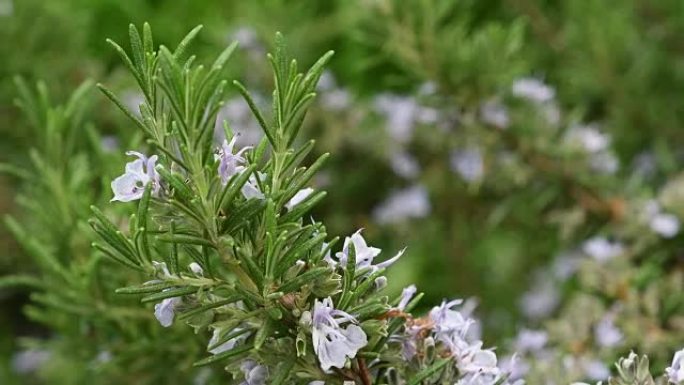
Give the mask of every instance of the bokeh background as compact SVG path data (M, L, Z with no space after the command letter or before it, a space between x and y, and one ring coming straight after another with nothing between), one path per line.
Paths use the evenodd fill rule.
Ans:
M330 195L313 214L327 224L330 234L345 235L363 227L365 237L389 255L406 246L406 254L392 271L388 282L395 292L412 282L425 292L424 309L448 297L478 298L477 315L485 321L485 340L499 346L526 322L538 322L579 285L575 282L547 283L537 273L579 242L623 220L627 196L647 198L677 174L682 162L684 66L684 3L676 0L567 1L521 0L334 0L322 1L286 0L240 1L179 0L0 0L0 163L22 167L30 163L29 148L41 148L34 129L13 102L19 93L13 77L20 76L30 85L43 80L54 102L64 101L85 79L94 79L117 91L133 111L140 97L115 52L105 42L105 38L126 43L129 24L151 23L158 44L174 45L197 24L205 25L194 47L200 60L208 61L235 39L241 44L227 71L228 79L239 79L267 103L271 77L265 58L277 30L285 35L292 54L306 67L329 48L336 52L319 88L319 96L302 136L317 139L316 153L331 152L333 157L315 182ZM23 315L31 293L28 288L0 288L0 357L9 378L22 337L54 338L53 330ZM97 131L103 148L121 152L139 141L135 128L102 94L91 92L86 117L88 129L75 134L86 143L79 151L95 154L89 132ZM33 226L31 232L55 232L40 226L59 226L59 217L50 222L35 222L19 194L30 194L31 186L11 172L0 174L0 211ZM41 270L5 227L0 227L0 276L18 272L30 274ZM221 112L241 135L242 146L259 140L258 128L236 91ZM121 156L110 156L111 165L85 164L104 180L115 175L123 163ZM78 200L108 200L106 188L94 187ZM528 293L535 288L553 298L532 298ZM85 222L88 210L77 209L74 215ZM675 239L665 245L671 250L681 250Z

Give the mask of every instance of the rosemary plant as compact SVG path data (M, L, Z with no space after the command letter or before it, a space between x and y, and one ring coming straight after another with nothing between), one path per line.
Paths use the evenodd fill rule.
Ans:
M497 367L496 355L468 332L473 321L457 310L460 300L444 302L422 318L409 313L421 297L411 285L398 298L390 298L382 291L386 285L385 271L403 252L382 262L375 261L382 250L369 246L359 231L345 238L340 246L336 237L330 239L322 222L309 218L310 211L326 194L309 187L312 178L328 157L327 153L305 166L313 141L301 142L296 139L314 95L315 86L333 52L326 53L303 74L289 57L281 34L276 36L274 54L268 56L275 78L271 112L261 111L241 82L232 82L248 104L265 135L256 147L235 148L236 139L228 122L221 122L227 139L220 145L213 142L215 121L229 84L223 79L223 68L237 44L229 45L208 68L187 52L200 27L192 30L173 51L163 45L155 49L150 28L146 23L141 36L135 26L130 26L130 53L109 40L145 94L137 117L106 87L98 86L147 137L148 153L128 152L132 160L126 164L125 173L110 183L114 194L111 206L136 201L126 230L122 230L95 206L91 225L101 239L92 246L118 262L149 277L145 282L116 290L121 295L142 296L142 303L154 303L154 313L161 327L182 327L175 324L186 323L207 340L207 354L193 365L223 365L236 381L248 384L329 383L383 384L506 383L507 374Z

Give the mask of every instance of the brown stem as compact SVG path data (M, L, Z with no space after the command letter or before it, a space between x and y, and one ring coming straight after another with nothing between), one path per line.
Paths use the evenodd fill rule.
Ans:
M372 385L372 383L369 372L364 359L360 357L357 360L359 368L359 376L361 380L363 385Z

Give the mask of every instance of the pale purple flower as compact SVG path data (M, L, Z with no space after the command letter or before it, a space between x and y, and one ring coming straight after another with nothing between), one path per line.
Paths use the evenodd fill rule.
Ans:
M420 171L420 166L415 158L410 154L404 151L398 151L393 153L390 159L390 165L395 174L402 177L407 179L411 179L415 178L419 175Z
M553 263L551 268L555 278L561 281L564 281L570 278L577 270L580 262L580 258L577 252L573 251L571 252L564 252L557 256Z
M335 254L336 261L331 258L328 254L325 259L331 267L336 268L338 265L345 269L350 251L350 245L353 245L355 254L356 264L356 271L367 268L371 271L375 271L379 269L388 267L399 259L405 250L402 250L393 257L383 262L374 265L372 261L380 254L381 249L369 246L367 244L361 233L362 230L359 230L350 237L346 237L342 251Z
M603 380L607 380L610 375L610 370L606 364L599 360L587 360L582 362L584 373L590 380L596 381Z
M366 335L358 325L354 324L357 321L349 314L333 307L332 299L329 297L321 301L315 299L312 321L312 335L314 350L318 357L322 370L327 371L332 367L343 368L347 357L354 358L359 350L368 344L368 340ZM343 323L348 325L342 328Z
M51 358L52 354L49 350L30 349L28 350L24 350L17 353L12 357L12 368L16 373L25 374L37 371L41 367Z
M140 105L141 105L146 101L145 97L143 93L139 91L129 89L123 92L121 98L124 105L138 117L142 116L140 109Z
M470 327L476 322L466 317L459 311L452 309L455 306L460 305L464 302L459 299L447 302L443 301L441 305L435 307L430 311L429 316L433 326L433 331L435 339L445 345L457 359L461 358L465 354L472 353L474 345L469 341L468 336ZM480 342L476 340L475 345Z
M326 109L334 111L342 111L348 108L351 104L351 95L346 89L342 88L337 88L330 90L321 93L321 103Z
M117 137L112 135L106 135L101 138L100 143L101 147L104 152L111 153L116 152L119 148L119 141Z
M530 77L525 77L517 80L513 83L511 91L514 96L530 100L536 103L546 103L552 101L555 97L555 90L538 79Z
M172 325L175 317L175 308L182 303L181 297L171 297L163 300L159 303L155 304L154 309L154 313L155 317L163 327L168 327Z
M430 211L430 205L428 192L422 185L415 185L405 189L393 192L387 200L373 210L373 216L378 224L398 223L409 219L422 218L428 215Z
M248 337L248 333L243 333L220 344L221 345L217 345L221 340L222 334L222 330L218 328L214 328L212 336L207 346L207 351L212 354L216 355L233 349L237 344L243 341ZM230 333L237 333L244 329L238 327L230 331Z
M487 101L480 106L480 116L483 122L492 126L496 127L500 129L504 129L508 128L510 121L508 111L504 105L497 99Z
M200 277L203 276L203 272L204 273L202 268L198 263L194 262L192 262L191 264L190 262L189 268L195 275Z
M541 330L521 329L516 338L514 346L516 351L519 353L535 353L543 349L548 341L548 335L546 331Z
M314 188L305 188L298 191L285 205L285 206L288 210L292 210L294 206L298 205L299 204L305 200L314 192Z
M374 106L376 110L386 118L386 130L392 139L399 143L407 143L412 137L414 128L417 123L426 124L435 124L439 118L438 111L432 108L419 105L414 98L397 95L387 94L377 96L374 100Z
M599 346L604 347L614 347L619 345L622 341L624 336L620 330L614 323L614 314L608 314L601 319L594 328L594 337Z
M477 343L470 347L462 354L457 363L460 373L464 375L457 383L459 385L495 385L501 378L502 374L501 370L497 367L497 356L490 350L481 350L481 343Z
M616 241L610 241L603 237L594 237L584 242L582 248L583 252L597 261L603 263L622 254L624 251L622 244Z
M605 174L613 174L618 171L620 166L619 161L615 156L615 155L607 151L602 151L592 155L590 161L590 165L593 170L600 173Z
M484 162L482 153L480 149L476 147L472 147L466 149L453 151L450 156L450 165L452 170L458 174L467 182L473 182L481 179L484 174Z
M684 380L684 349L676 352L673 358L672 364L668 367L665 370L666 375L669 382L675 384L681 384Z
M680 222L677 216L667 213L658 213L652 217L649 223L651 229L656 233L665 238L671 238L678 234L680 229Z
M233 31L229 36L229 40L237 41L241 48L250 49L257 49L261 48L259 41L257 32L252 27L248 26L240 26Z
M258 183L255 176L251 175L248 180L243 186L241 190L243 196L247 199L264 199L264 194L260 191Z
M244 147L234 154L233 155L234 147L238 136L234 136L230 142L224 140L220 150L215 154L214 159L219 161L218 173L222 184L226 185L232 176L239 173L242 169L241 165L245 163L246 161L242 154L252 147Z
M248 360L243 361L240 367L245 377L245 381L239 385L266 385L266 380L268 376L268 370L266 366L260 365L254 360L246 359Z
M413 297L417 291L417 289L415 285L410 285L402 290L402 294L401 295L400 300L396 308L401 311L405 310L406 307Z
M126 155L139 157L137 159L126 164L124 174L118 177L111 182L111 186L114 196L110 201L117 201L126 202L141 199L148 183L152 183L152 195L158 194L160 187L159 177L155 170L157 156L154 155L148 158L143 154L133 151L127 151Z

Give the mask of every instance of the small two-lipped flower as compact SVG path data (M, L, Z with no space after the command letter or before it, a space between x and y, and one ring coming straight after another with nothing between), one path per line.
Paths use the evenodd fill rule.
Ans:
M377 264L373 264L374 259L380 254L382 250L368 245L361 234L361 230L359 230L350 237L346 237L342 251L335 254L335 261L331 256L327 255L324 259L333 269L339 266L345 269L351 252L350 247L353 246L356 263L356 270L367 269L370 273L389 266L395 262L401 257L405 250L402 250L393 257L383 262Z
M156 162L158 158L157 155L150 156L149 158L143 154L133 151L127 151L125 155L134 156L139 158L126 164L124 174L118 177L111 182L111 186L114 196L110 201L115 201L128 202L141 199L148 184L152 182L152 194L157 195L161 189L159 177L155 170Z
M218 172L222 185L227 185L230 180L234 175L242 173L247 169L245 167L246 159L242 156L245 151L252 148L251 146L244 147L235 153L233 153L237 138L235 135L230 142L224 140L221 147L215 155L215 161L219 161ZM263 199L264 195L259 188L259 184L255 175L250 175L249 179L242 187L241 192L246 199ZM263 180L263 174L257 173L259 179Z
M313 314L306 312L302 315L302 322L311 324L314 350L318 357L321 368L326 372L332 367L343 368L347 358L354 358L359 350L368 344L366 335L360 326L356 325L356 319L348 313L334 308L332 300L329 296L321 301L315 300Z

